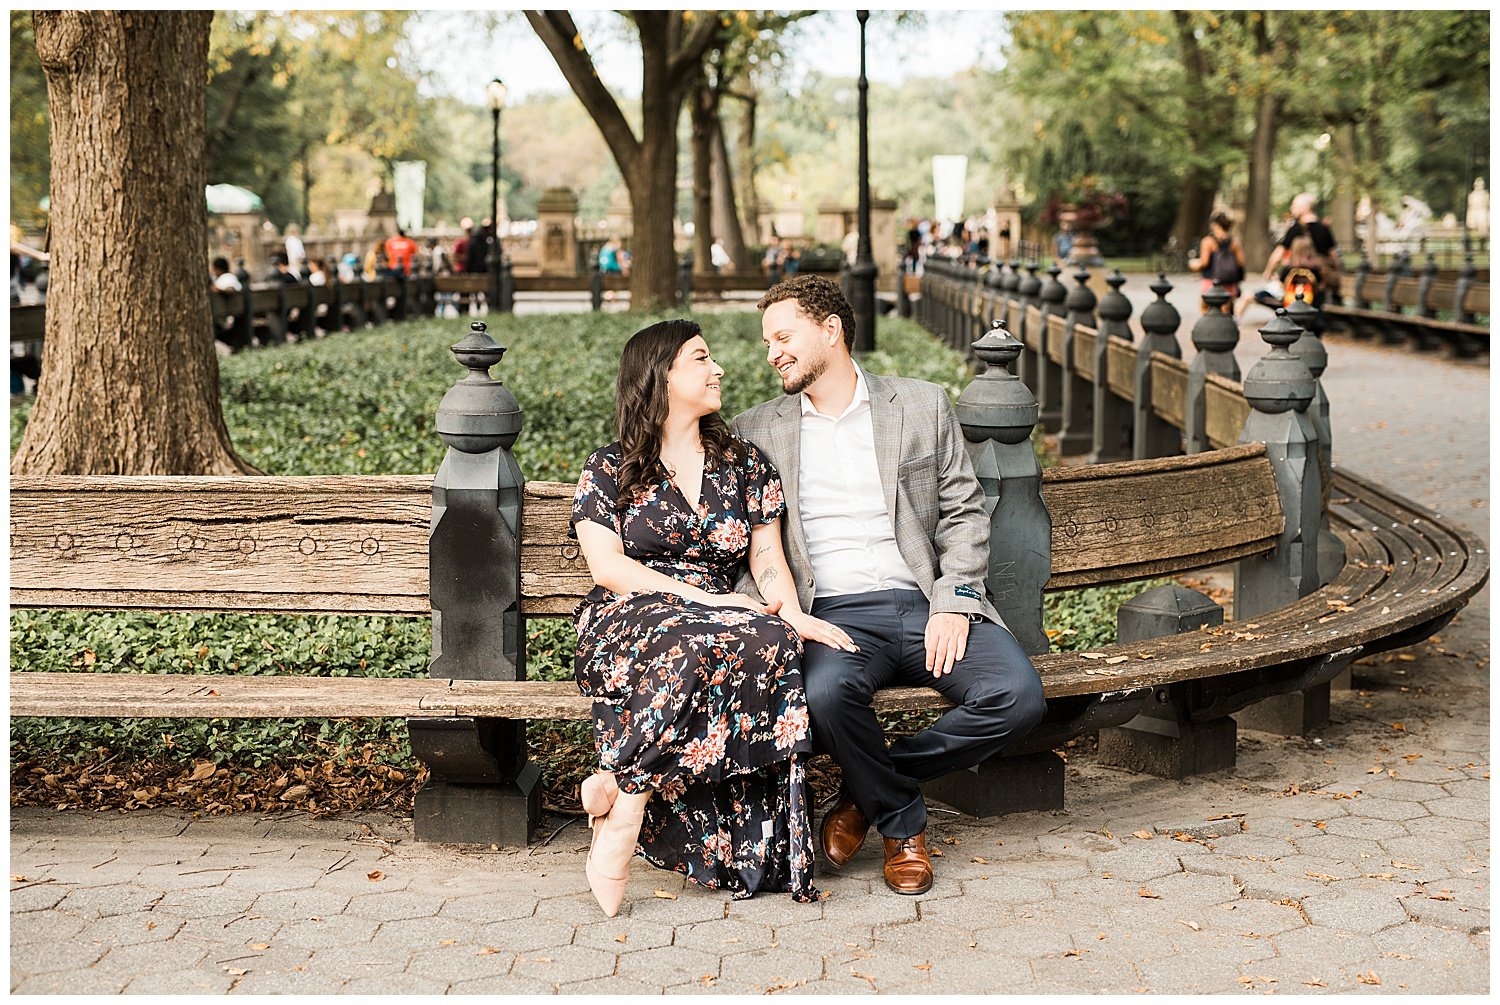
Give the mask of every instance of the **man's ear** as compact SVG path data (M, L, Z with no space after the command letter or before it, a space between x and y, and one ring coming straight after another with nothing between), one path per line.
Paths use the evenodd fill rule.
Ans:
M824 323L824 330L827 343L830 347L834 346L843 341L842 320L838 314L830 314Z

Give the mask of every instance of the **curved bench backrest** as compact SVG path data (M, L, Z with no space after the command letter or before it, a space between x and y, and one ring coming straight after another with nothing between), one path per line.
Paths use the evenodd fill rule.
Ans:
M73 476L40 478L11 478L11 604L19 608L73 608L421 615L430 611L428 574L432 479L428 476L204 477ZM1047 471L1041 492L1053 520L1051 590L1094 585L1195 569L1271 550L1283 524L1274 479L1260 443L1192 456ZM575 541L566 536L573 485L532 481L527 486L521 554L522 612L531 616L568 615L593 584Z

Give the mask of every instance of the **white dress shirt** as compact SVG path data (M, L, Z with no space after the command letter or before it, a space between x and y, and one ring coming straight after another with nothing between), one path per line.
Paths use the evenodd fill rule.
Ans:
M869 391L862 370L856 365L857 382L852 402L840 416L832 417L818 412L805 392L800 395L801 409L798 491L799 511L815 581L815 597L844 596L893 589L919 590L919 584L898 550L890 515L887 511L875 450Z

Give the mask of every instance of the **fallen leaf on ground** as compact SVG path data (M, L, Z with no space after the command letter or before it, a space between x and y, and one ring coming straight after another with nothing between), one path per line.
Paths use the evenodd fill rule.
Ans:
M1085 652L1079 654L1080 658L1093 660L1094 659L1106 659L1108 654L1096 652Z
M1105 663L1109 665L1113 665L1129 661L1129 656L1114 656L1106 659Z
M1357 981L1363 984L1370 985L1380 985L1381 981L1373 971L1356 975Z
M1139 897L1149 899L1161 899L1161 897L1143 886L1139 888L1138 895Z
M481 956L490 955L499 953L501 950L494 947L483 947L474 955Z
M920 964L913 964L911 968L923 971L930 971L933 965L929 962L925 962Z
M1316 979L1302 982L1304 986L1315 987L1327 987L1328 985L1322 980Z
M628 937L628 933L622 933L615 937L614 941L623 944L627 942Z
M1133 836L1139 839L1146 840L1152 839L1154 835L1151 831L1143 830L1139 830L1133 833Z
M270 949L270 944L261 943L259 944L252 944L250 948L260 951L264 951Z
M189 781L202 781L212 776L216 769L214 763L207 761L202 761L196 763L190 776Z
M659 899L670 900L674 900L678 899L677 894L658 889L654 891L654 896Z
M367 879L373 882L379 882L385 878L385 874L379 870L375 870L367 874Z

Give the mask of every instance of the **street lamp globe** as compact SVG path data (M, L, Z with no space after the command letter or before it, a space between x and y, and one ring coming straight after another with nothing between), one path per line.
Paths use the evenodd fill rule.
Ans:
M490 109L497 112L505 106L508 89L500 78L494 78L486 87L487 102Z

